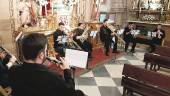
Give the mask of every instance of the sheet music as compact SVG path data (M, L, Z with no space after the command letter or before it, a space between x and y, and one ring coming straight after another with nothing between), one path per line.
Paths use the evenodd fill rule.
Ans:
M93 38L95 38L97 34L97 31L94 31Z
M124 30L125 29L121 29L119 30L118 30L117 34L119 35L123 34Z
M90 36L94 38L96 37L97 33L97 31L91 31Z
M115 42L115 37L112 37L112 41Z
M87 64L88 52L81 51L70 49L66 49L65 57L66 61L71 65L69 66L73 66L81 68L86 68Z
M66 36L62 36L62 40L61 38L62 43L66 43L67 41L67 37Z
M91 31L90 34L91 38L93 36L94 32L95 31Z
M135 36L139 34L140 32L140 30L133 30L132 29L131 34Z
M156 32L152 32L152 37L156 37Z
M151 31L148 31L147 34L148 37L151 37L152 33L151 35Z
M62 40L62 36L58 36L57 41L61 41Z

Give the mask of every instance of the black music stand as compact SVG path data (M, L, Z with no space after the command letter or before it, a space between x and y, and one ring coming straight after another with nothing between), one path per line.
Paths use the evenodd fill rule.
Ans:
M73 66L71 67L70 68L72 72L72 78L75 79L75 77L76 67Z

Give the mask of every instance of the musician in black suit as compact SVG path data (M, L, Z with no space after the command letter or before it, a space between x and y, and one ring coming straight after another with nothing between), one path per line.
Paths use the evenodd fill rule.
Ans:
M135 52L136 42L136 41L132 33L134 25L133 23L129 23L128 25L124 30L123 34L123 38L125 42L125 52L127 52L129 45L130 43L134 44L132 46L132 48L130 52L134 53Z
M100 39L103 44L104 44L105 55L108 56L109 56L109 52L111 45L112 42L114 43L116 43L111 40L113 39L112 38L114 34L112 34L112 31L107 27L108 21L108 19L105 19L102 26L100 28ZM118 50L117 49L117 47L116 49L117 46L113 48L113 52ZM117 39L116 37L115 39Z
M15 63L16 59L14 56L7 54L6 53L2 51L1 53L0 51L0 96L11 96L12 89L11 89L8 76L8 70L13 64L17 64Z
M56 72L52 71L46 66L43 64L46 58L47 46L47 39L45 35L38 33L32 33L28 35L27 34L24 38L23 36L21 47L24 59L24 60L23 64L12 66L9 71L9 78L12 89L13 90L11 96L76 96L75 93L75 84L73 79L71 75L71 71L69 66L67 62L62 58L60 58L63 64L59 65L63 70L64 74L63 78L58 74Z
M59 23L59 27L53 34L54 44L54 48L57 53L59 53L60 56L64 57L65 55L64 49L66 48L67 44L66 39L66 35L64 31L64 27L65 29L64 24L65 23L61 22Z
M165 32L162 28L161 24L158 24L156 29L154 30L153 30L152 34L152 38L150 44L151 49L150 52L154 52L155 48L155 46L161 46L164 38L165 38Z
M73 36L74 34L73 39L84 51L88 52L88 57L91 58L92 56L92 45L87 39L89 38L86 39L82 42L80 39L84 38L82 36L83 32L84 33L86 26L84 23L80 23L78 24L78 28L76 28L73 32ZM87 35L89 34L88 32Z
M11 96L10 93L11 95L12 89L10 87L8 75L8 70L7 68L6 70L7 66L2 64L4 62L0 60L0 96ZM9 95L7 95L7 94L8 94Z

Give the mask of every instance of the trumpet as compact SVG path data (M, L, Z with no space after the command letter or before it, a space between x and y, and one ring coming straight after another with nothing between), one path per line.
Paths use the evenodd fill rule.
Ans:
M116 28L110 24L107 24L107 27L111 30L113 34L115 34L116 37L117 36L119 41L121 41L124 45L125 43L125 41L120 37L118 37L120 36L116 33L115 32Z

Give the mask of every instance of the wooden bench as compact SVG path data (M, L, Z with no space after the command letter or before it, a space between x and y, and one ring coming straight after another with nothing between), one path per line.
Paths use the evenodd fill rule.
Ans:
M160 67L162 67L170 69L170 47L162 46L156 46L155 52L153 53L145 53L144 57L145 67L147 69L149 63L150 65L150 70L152 70L156 71L160 69Z
M164 46L156 46L155 52L153 53L158 54L164 56L170 57L170 47Z
M133 96L133 93L137 93L144 96L170 96L170 76L168 76L152 71L140 68L137 67L132 65L126 64L125 63L123 70L122 76L122 80L121 84L123 87L123 95L121 96Z

